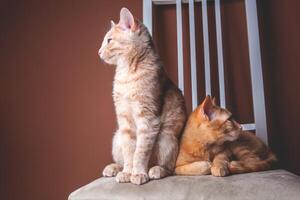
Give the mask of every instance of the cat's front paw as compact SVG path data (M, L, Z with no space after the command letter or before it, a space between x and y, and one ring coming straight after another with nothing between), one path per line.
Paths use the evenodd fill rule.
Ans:
M116 174L122 170L122 166L119 165L115 163L113 163L108 165L104 168L104 169L102 173L104 177L112 177L118 175Z
M213 176L222 177L223 177L229 174L229 172L227 166L219 166L213 165L211 168L211 173Z
M140 173L142 174L132 174L130 179L131 183L138 185L144 184L145 183L149 181L149 177L148 174Z
M119 183L126 183L130 182L131 174L132 173L122 172L118 172L117 176L116 177L116 181Z

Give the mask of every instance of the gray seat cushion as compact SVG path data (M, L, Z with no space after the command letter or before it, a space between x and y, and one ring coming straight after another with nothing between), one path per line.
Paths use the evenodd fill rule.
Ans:
M149 183L139 186L128 183L124 184L116 183L115 178L100 178L87 185L82 187L70 194L69 200L203 200L235 200L239 199L246 200L252 200L256 199L261 200L300 200L300 177L284 170L271 170L271 171L234 175L226 177L200 176L172 176L160 180L150 181Z

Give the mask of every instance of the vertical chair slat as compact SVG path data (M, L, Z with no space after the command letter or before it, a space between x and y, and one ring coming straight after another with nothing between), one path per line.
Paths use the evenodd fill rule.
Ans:
M183 55L183 50L182 31L182 7L181 0L176 0L176 11L177 29L177 48L178 66L178 85L184 95L184 74Z
M258 25L258 21L257 8L256 1L252 0L245 0L246 12L247 23L248 39L249 52L250 64L251 79L252 85L252 91L253 101L254 115L256 131L257 136L260 137L266 144L268 141L267 132L266 117L265 104L264 89L262 69L261 56L260 43Z
M243 130L247 131L251 131L255 130L255 123L249 123L247 124L241 124L241 125L243 129Z
M220 103L221 107L226 107L225 85L224 76L224 68L223 53L222 34L221 17L220 0L215 0L215 8L216 26L217 45L218 64L219 85L220 95Z
M146 26L151 35L152 35L152 0L143 0L143 22Z
M195 41L196 43L195 36L195 27L194 8L194 0L189 0L189 22L190 40L190 50L191 68L191 75L192 93L192 108L195 109L198 105L197 78L196 59L196 52Z
M209 35L208 26L207 7L207 2L206 0L202 0L202 16L203 34L204 51L204 55L205 73L205 81L206 95L211 95L211 84L210 67L210 62L209 43Z

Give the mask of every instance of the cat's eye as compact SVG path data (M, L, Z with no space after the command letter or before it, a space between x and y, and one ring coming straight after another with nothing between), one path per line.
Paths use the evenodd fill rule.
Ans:
M108 45L112 39L113 38L108 38L107 41Z

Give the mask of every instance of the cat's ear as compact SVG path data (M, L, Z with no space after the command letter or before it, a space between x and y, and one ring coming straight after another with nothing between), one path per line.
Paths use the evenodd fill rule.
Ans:
M199 112L200 112L199 114L203 117L209 120L212 120L214 116L215 112L214 106L212 100L208 94L200 106Z
M110 21L111 25L111 29L112 28L116 25L114 21L112 20Z
M126 30L130 30L134 31L136 27L136 24L133 16L130 11L126 8L122 8L120 12L120 20L118 24L122 29Z

